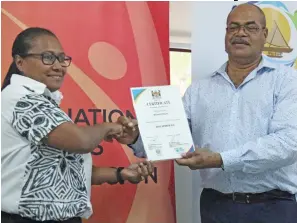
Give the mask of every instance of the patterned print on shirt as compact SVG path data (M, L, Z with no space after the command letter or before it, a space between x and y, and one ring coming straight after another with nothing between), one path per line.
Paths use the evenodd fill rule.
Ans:
M19 204L19 215L39 221L52 220L65 220L74 217L82 216L89 209L87 191L85 183L86 179L83 165L84 161L81 155L69 153L62 150L51 147L41 141L46 137L48 133L61 124L72 120L51 100L42 95L29 95L22 98L16 105L13 117L12 125L21 135L31 142L31 154L25 170L24 183Z

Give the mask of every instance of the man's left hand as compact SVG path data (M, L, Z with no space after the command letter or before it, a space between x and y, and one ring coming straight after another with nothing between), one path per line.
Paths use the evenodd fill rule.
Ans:
M182 166L188 166L191 170L210 168L219 168L222 166L223 162L220 154L218 153L213 152L207 149L196 148L194 152L191 152L186 154L181 158L176 160L177 163Z

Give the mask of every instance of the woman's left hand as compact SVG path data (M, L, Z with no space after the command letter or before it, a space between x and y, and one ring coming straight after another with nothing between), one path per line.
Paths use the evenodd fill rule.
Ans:
M152 162L146 161L145 162L137 163L133 164L126 168L125 168L121 171L121 175L123 179L128 181L131 183L136 184L140 182L153 173L153 169L154 169Z

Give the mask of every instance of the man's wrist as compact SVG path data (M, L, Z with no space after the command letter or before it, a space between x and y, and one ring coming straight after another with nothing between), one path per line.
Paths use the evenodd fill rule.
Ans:
M216 153L215 158L215 167L218 168L222 168L223 170L223 161L221 156L220 153Z
M140 135L139 132L138 134L135 138L134 141L129 144L126 145L130 146L136 143L137 142Z
M226 170L224 169L224 165L223 160L220 154L218 154L219 158L219 163L218 161L219 165L219 168L223 169L221 170Z
M120 184L124 184L125 179L124 178L122 175L122 169L123 171L124 167L118 167L116 170L116 174L117 182Z

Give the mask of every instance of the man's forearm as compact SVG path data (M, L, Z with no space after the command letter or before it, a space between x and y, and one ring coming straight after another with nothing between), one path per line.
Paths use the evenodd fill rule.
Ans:
M93 166L92 171L92 182L91 180L92 185L100 185L104 183L112 184L116 184L118 181L117 182L117 177L116 173L117 169L115 168L101 167L97 167Z
M297 140L293 137L288 137L288 135L293 136L297 135L297 131L293 131L289 133L286 131L280 131L280 132L271 134L258 138L257 140L248 142L242 146L240 148L220 153L222 158L225 171L230 172L238 171L242 171L246 173L258 173L266 171L272 169L278 169L287 166L291 165L296 162L297 152Z

